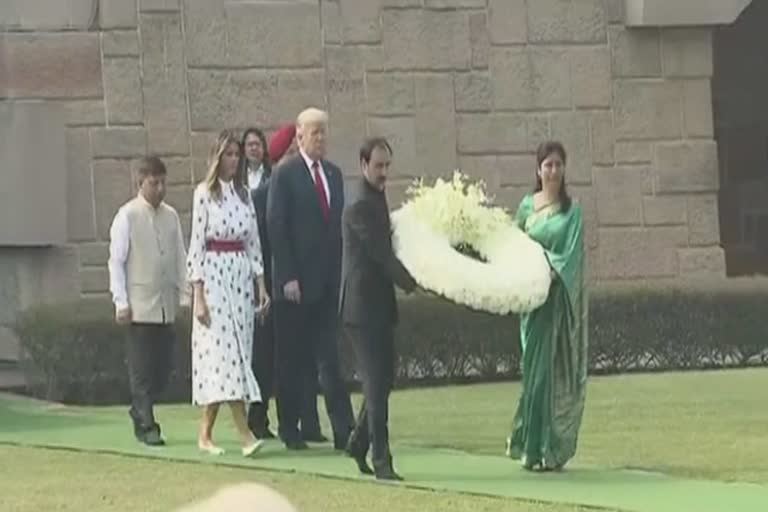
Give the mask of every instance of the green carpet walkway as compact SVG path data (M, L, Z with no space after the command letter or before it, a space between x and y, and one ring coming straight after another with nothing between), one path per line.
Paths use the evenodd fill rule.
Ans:
M688 480L655 473L573 466L561 474L533 474L522 471L517 463L502 456L475 455L458 451L412 447L395 444L394 449L398 469L408 480L403 485L416 488L448 491L643 512L768 512L768 486L751 484ZM231 429L221 428L221 444L229 453L220 457L203 456L196 451L194 426L182 421L164 421L164 431L169 445L163 448L147 448L132 439L127 415L106 414L87 409L70 408L0 395L0 443L107 453L181 461L219 464L279 471L287 471L354 480L360 479L351 461L325 446L302 452L287 452L279 442L269 442L257 458L248 460L240 456L237 445L232 438L224 439Z

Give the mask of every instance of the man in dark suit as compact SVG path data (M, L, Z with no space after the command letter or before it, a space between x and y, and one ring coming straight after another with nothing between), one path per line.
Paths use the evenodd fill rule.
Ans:
M295 153L295 123L281 125L271 136L268 145L261 131L255 128L250 128L245 131L243 137L243 145L246 157L243 163L248 166L247 170L252 199L256 210L265 272L265 284L270 295L272 294L272 255L268 236L266 215L269 184L273 166L277 166ZM248 426L258 439L271 439L275 437L271 429L268 415L269 401L274 395L275 368L274 331L274 320L272 315L267 315L262 322L256 322L253 349L253 370L259 384L263 401L250 406L248 416ZM308 377L305 400L301 414L301 438L306 441L324 442L328 440L321 433L317 408L317 371L313 366ZM259 165L252 165L253 160L249 153L249 145L256 141L269 149L259 154ZM257 171L253 171L250 167L256 167Z
M316 366L325 396L327 411L331 420L335 448L345 449L353 421L350 398L341 375L338 348L338 304L341 268L341 217L344 205L344 188L341 170L326 159L328 115L324 112L313 108L302 111L297 120L297 140L300 153L280 165L271 178L267 204L267 223L273 258L273 287L277 364L279 434L288 449L303 449L307 447L298 427L312 365Z
M393 333L398 316L394 284L409 293L417 287L414 279L394 254L391 239L391 227L385 187L392 156L392 149L385 138L372 138L365 141L360 150L361 177L358 187L358 196L350 202L343 215L344 256L346 265L342 288L342 316L345 328L353 342L362 381L364 398L355 428L347 446L347 453L354 458L360 471L365 474L375 473L377 479L402 480L393 468L388 439L388 400L394 378L394 346ZM373 470L368 466L366 458L371 445Z

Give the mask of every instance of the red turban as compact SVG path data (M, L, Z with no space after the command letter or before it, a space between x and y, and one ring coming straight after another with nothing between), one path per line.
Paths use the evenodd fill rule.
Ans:
M292 123L283 125L270 136L268 151L270 158L273 163L277 163L283 156L289 148L295 138L296 132L296 125Z

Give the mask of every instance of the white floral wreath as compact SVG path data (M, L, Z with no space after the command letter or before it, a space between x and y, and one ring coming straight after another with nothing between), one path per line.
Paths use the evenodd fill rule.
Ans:
M438 179L432 187L426 187L421 180L408 190L410 198L401 208L392 213L393 239L396 254L420 286L453 302L478 310L500 315L529 312L542 305L546 300L551 282L550 269L542 247L519 229L504 209L490 206L482 182L470 183L456 170L451 181Z

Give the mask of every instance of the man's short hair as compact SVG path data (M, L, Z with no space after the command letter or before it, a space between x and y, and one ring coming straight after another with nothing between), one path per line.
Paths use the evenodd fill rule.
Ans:
M393 151L389 143L385 137L377 136L366 138L360 148L359 155L360 161L367 163L370 163L371 156L374 149L377 148L386 149L392 156Z
M137 177L141 180L151 177L162 176L167 176L167 171L166 166L160 158L156 156L147 156L149 157L144 157L139 160L136 169Z
M299 128L308 124L323 124L327 125L329 121L329 116L326 112L317 108L312 107L304 110L298 115L296 123Z

